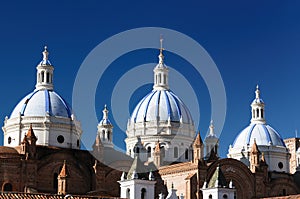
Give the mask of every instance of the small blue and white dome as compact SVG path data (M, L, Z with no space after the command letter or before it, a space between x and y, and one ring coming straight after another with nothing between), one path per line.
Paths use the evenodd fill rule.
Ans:
M255 139L258 146L261 145L267 145L265 146L272 145L285 147L285 144L279 133L278 133L270 126L266 124L258 124L252 123L243 130L240 133L236 138L232 146L233 147L239 147L248 146L246 145L252 146L254 142L254 138Z
M255 92L256 96L251 105L251 112L252 116L250 125L241 131L236 138L232 146L229 147L229 152L227 156L231 158L237 159L242 161L249 166L249 156L251 148L255 141L261 153L265 153L264 154L266 161L269 166L269 170L272 171L289 172L289 161L290 155L280 134L269 125L266 123L265 116L265 105L263 101L260 96L260 91L258 85Z
M63 98L53 90L53 74L54 68L48 58L48 51L46 46L43 52L43 59L39 63L37 67L36 88L35 90L23 98L17 105L12 112L9 118L6 117L3 128L4 134L4 145L12 147L20 145L22 139L31 124L37 137L37 145L53 146L65 148L80 148L80 139L82 131L79 123L72 112L71 108Z
M160 146L164 148L164 154L165 161L187 161L191 160L191 153L190 146L194 139L195 135L194 123L189 110L182 100L169 89L168 78L169 69L164 63L164 58L162 44L162 38L161 40L161 45L158 63L154 69L154 81L153 90L142 99L139 102L134 109L128 121L126 135L127 133L126 143L127 153L133 157L137 140L140 139L147 152L144 157L140 157L142 161L152 161L152 153L159 139ZM186 155L181 155L186 151Z

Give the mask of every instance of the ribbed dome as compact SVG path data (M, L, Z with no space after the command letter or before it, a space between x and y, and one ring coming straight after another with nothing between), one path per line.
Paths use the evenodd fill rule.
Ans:
M56 92L45 89L46 90L36 90L29 94L21 100L18 104L14 109L10 117L11 118L18 117L18 116L20 112L22 116L44 116L48 114L52 116L55 116L66 117L70 118L72 113L71 109L62 97L57 94Z
M255 139L258 146L263 145L268 145L281 146L285 147L284 141L281 137L273 128L268 125L264 124L251 124L243 130L241 132L236 138L233 144L233 147L240 147L249 145L250 147L254 143L254 139Z
M179 122L181 121L185 123L193 123L191 115L188 109L185 105L172 91L168 90L154 90L144 97L138 104L135 108L133 112L131 117L131 121L135 123L141 122L156 121L158 117L160 121L168 121L169 118L171 122Z

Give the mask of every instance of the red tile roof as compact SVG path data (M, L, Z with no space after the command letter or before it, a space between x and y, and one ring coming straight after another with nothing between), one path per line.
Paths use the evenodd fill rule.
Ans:
M68 195L68 194L65 196L54 194L36 193L38 194L30 193L20 193L6 192L2 192L4 193L0 193L0 199L66 199L64 198L73 199L122 199L118 197L110 197L92 196L88 196L72 195Z

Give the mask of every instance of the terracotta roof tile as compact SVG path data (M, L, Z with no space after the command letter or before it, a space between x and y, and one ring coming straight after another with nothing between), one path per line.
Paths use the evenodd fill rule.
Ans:
M37 193L36 194L32 193L21 193L7 192L3 192L1 193L0 194L0 199L61 199L65 197L60 195L55 194ZM72 195L73 199L122 199L118 197L96 196ZM70 198L72 197L67 197Z

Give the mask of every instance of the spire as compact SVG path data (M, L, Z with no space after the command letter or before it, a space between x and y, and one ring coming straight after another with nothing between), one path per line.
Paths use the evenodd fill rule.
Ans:
M168 80L168 72L169 70L164 63L164 59L163 50L164 52L163 43L163 39L161 36L160 41L160 52L158 58L159 58L159 62L154 69L154 84L153 89L156 90L167 90L169 89Z
M201 138L200 132L198 132L196 138L194 142L194 146L199 146L203 145L203 142Z
M266 123L265 118L264 103L260 96L260 92L258 84L256 87L255 94L255 98L252 103L251 105L252 111L252 116L251 123L254 124L264 124Z
M69 174L66 163L66 160L64 160L63 166L60 172L59 177L69 177Z
M251 153L258 153L259 155L260 152L257 145L256 140L254 137L254 142L251 149Z
M207 188L215 188L213 187L217 188L220 187L224 188L222 187L227 187L227 183L223 173L221 170L219 165L218 165L215 171L208 184Z
M36 90L42 90L46 89L49 90L53 90L53 72L54 68L50 62L48 56L49 58L49 54L47 46L45 46L44 49L43 53L42 51L43 57L42 61L38 64L37 69L37 75Z

